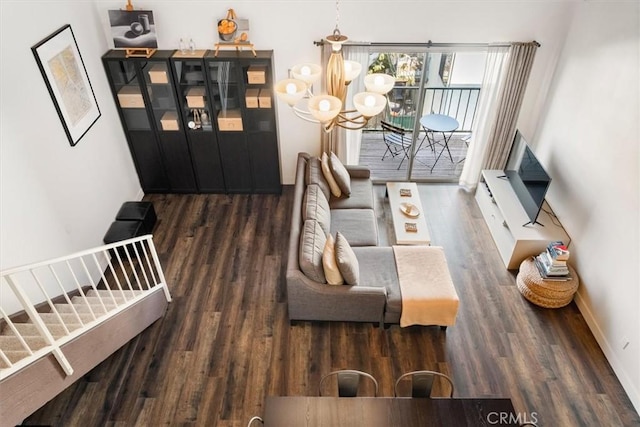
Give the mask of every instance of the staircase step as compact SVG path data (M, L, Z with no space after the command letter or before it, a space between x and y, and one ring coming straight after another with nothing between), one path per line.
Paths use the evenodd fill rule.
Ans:
M36 326L32 323L14 323L14 325L19 332L23 336L30 336L37 337L40 335L38 330ZM54 338L57 339L62 337L66 335L63 327L59 324L48 324L47 327ZM6 329L3 335L11 335L12 333L10 329ZM80 326L78 323L74 329Z
M9 351L4 351L5 356L13 363L15 363L24 358L29 356L30 354L26 351L11 351L7 350ZM0 359L0 363L2 364L3 368L9 367L4 364L3 359Z
M25 351L24 347L21 343L18 337L14 335L4 335L0 337L0 348L4 351ZM35 351L48 345L44 338L36 336L23 336L23 338L31 350Z
M107 311L117 308L113 303L104 305L105 307L99 304L92 304L89 306L83 303L74 303L73 305L65 304L54 304L59 313L73 313L74 308L78 314L83 313L88 314L91 312L98 314L104 314L106 308ZM91 311L89 309L90 306Z
M55 324L59 325L60 323L56 314L54 313L40 313L40 316L45 324ZM78 319L75 314L71 313L60 313L61 318L65 324L78 324ZM83 323L87 323L95 319L88 313L79 313L80 318L82 319Z
M73 304L86 304L86 302L92 305L100 305L102 300L105 305L109 303L110 304L114 304L113 299L109 296L104 296L100 298L96 297L87 297L85 298L77 296L71 299ZM121 297L123 296L118 296L114 295L115 299L118 304L122 304L127 301ZM127 298L130 299L132 298Z
M116 298L120 297L121 299L123 292L127 299L131 299L133 297L141 294L143 292L140 290L125 290L121 291L117 289L114 289L110 291L106 290L98 290L96 294L95 290L91 289L86 295L89 297L93 297L97 298L98 295L103 298L110 298L111 292Z

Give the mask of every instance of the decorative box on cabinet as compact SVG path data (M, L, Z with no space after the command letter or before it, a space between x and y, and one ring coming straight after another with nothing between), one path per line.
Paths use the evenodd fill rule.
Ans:
M167 70L165 65L159 64L154 64L148 72L151 83L158 84L167 84L169 80L168 79Z
M117 96L119 103L120 107L125 108L145 108L145 104L139 87L133 86L124 86L118 91Z
M177 113L173 111L167 111L162 115L161 122L162 130L167 131L175 131L179 130L178 119Z
M247 108L259 108L259 101L258 99L260 91L259 89L247 89L245 92L245 103Z
M271 108L272 102L271 104L272 95L270 90L268 89L261 89L259 93L258 99L259 103L259 108Z
M197 87L192 87L187 90L186 97L187 104L189 108L206 108L205 102L205 98L206 88L203 86L195 86Z
M220 112L218 116L218 126L220 131L243 131L242 116L241 109L230 109L225 111Z
M530 221L508 180L501 177L505 174L502 170L483 170L482 179L476 190L475 198L505 266L509 269L518 269L522 261L530 256L539 254L545 250L549 242L560 240L568 243L568 236L557 219L552 219L545 210L550 210L546 202L537 219L544 226L537 224L522 225Z
M266 80L266 67L253 65L248 67L247 72L247 82L250 84L265 84Z

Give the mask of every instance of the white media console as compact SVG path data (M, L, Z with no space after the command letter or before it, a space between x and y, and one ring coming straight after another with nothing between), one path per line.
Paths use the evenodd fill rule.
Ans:
M552 219L544 210L551 210L545 202L537 220L540 224L527 224L529 219L508 180L500 177L504 176L504 170L483 170L482 179L477 188L475 198L489 229L503 261L507 269L518 269L521 262L529 256L536 255L544 251L549 242L559 240L568 243L569 239L557 218Z

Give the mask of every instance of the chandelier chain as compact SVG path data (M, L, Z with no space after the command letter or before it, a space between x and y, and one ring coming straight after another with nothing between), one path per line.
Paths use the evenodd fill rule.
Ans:
M338 32L339 34L339 21L340 17L339 4L339 0L336 0L336 22L335 31L333 32Z

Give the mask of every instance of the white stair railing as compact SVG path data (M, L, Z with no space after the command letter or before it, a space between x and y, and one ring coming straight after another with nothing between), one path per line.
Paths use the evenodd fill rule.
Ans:
M63 345L124 310L152 293L163 291L168 302L171 298L151 234L91 249L66 256L7 270L0 273L0 381L48 354L53 354L67 375L72 375L73 369L62 351Z

